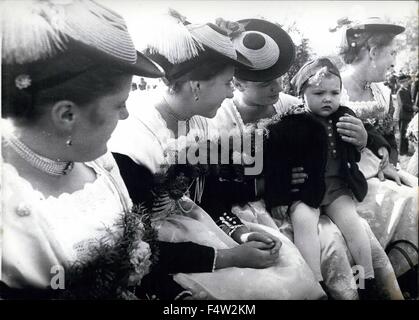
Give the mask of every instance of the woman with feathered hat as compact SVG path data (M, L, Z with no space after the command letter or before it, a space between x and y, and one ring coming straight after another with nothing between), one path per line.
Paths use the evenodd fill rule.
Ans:
M132 204L115 162L107 151L107 142L118 121L129 116L124 103L128 96L133 74L160 78L163 74L153 62L135 49L122 17L94 1L10 1L1 3L2 56L2 267L0 295L4 298L18 299L22 298L33 299L58 298L85 299L97 298L110 299L132 297L130 288L137 286L148 272L151 262L150 245L144 240L145 230L140 217L131 210Z
M121 172L133 198L141 184L136 176L132 174L145 166L155 174L167 168L167 159L165 155L171 138L177 138L178 142L189 132L196 131L205 136L208 132L207 118L213 117L224 99L232 97L231 83L235 65L249 65L248 61L235 50L226 32L213 24L192 24L175 12L174 20L173 11L170 17L166 17L153 26L145 51L147 55L158 63L166 72L165 82L167 86L161 94L151 97L136 95L129 98L128 107L131 113L130 117L119 125L111 140L111 147L120 165ZM220 216L212 217L189 198L185 197L175 200L167 195L154 200L153 211L153 220L161 240L173 242L189 241L215 247L219 253L222 249L239 247L238 243L255 248L256 252L246 264L236 263L234 268L218 269L208 272L185 273L178 269L174 277L176 281L193 293L194 298L241 299L316 299L324 296L321 288L313 279L310 271L292 243L277 231L262 226L250 233L240 220L227 212L217 212ZM196 198L202 197L202 186L197 178L194 182ZM146 113L138 109L138 105L145 105ZM213 220L219 221L219 227Z

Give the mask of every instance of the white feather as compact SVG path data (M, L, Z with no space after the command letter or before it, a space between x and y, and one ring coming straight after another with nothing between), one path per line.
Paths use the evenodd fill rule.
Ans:
M20 1L2 1L0 5L2 37L2 61L8 63L27 63L51 57L61 51L65 50L67 39L71 38L115 55L121 54L117 45L122 44L127 47L121 49L126 59L135 61L136 53L129 35L123 18L114 12L90 0L22 0Z
M46 58L52 56L59 50L63 50L65 37L60 31L60 23L55 23L51 24L51 21L64 21L59 17L61 12L46 2L24 0L26 1L5 1L0 4L1 20L2 46L2 60L6 63L15 63L22 64Z
M160 15L160 19L157 17L153 17L153 20L149 20L142 26L148 31L143 33L141 39L138 44L140 50L148 49L152 52L161 54L170 62L174 64L180 63L191 59L199 54L199 51L203 51L204 49L201 43L193 37L186 27L178 17L171 12Z

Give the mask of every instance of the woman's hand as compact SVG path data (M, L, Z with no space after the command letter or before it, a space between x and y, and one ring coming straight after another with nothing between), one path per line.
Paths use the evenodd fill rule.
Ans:
M379 165L379 172L383 170L383 169L389 165L389 153L387 149L388 148L382 147L381 146L378 150L378 154L381 159L381 161ZM384 180L383 178L382 182Z
M392 164L388 163L384 168L380 169L379 170L377 175L380 180L380 181L384 181L386 177L387 178L394 180L400 187L402 185L400 176L399 175L396 169Z
M232 233L232 238L237 242L242 244L249 242L259 242L260 244L258 247L259 249L275 251L279 251L280 247L282 246L282 242L277 238L268 233L262 232L252 232L245 226L241 226L234 231L233 235Z
M402 185L400 176L399 175L396 169L389 161L389 153L387 149L388 148L382 147L378 149L378 154L381 159L377 175L380 181L385 181L386 178L393 180L400 186Z
M232 259L233 265L238 267L259 268L266 268L274 265L279 257L279 250L266 250L264 243L257 241L249 241L230 250L234 250Z
M262 243L261 244L260 249L270 250L274 253L279 250L282 245L282 242L277 238L267 233L259 232L252 232L247 235L246 241L243 241L244 243L253 241Z
M294 167L296 168L292 168L291 185L297 185L304 184L307 178L308 178L308 174L305 173L303 167ZM298 186L295 186L295 188L291 189L291 192L297 192L299 191Z
M250 232L248 233L242 234L242 238L246 238L244 243L240 244L240 245L230 249L218 249L215 264L215 269L219 269L231 267L265 268L275 264L279 256L279 251L283 243L277 238L267 233L261 232Z
M365 129L361 120L349 114L345 114L345 116L339 118L339 122L336 123L338 133L340 134L343 141L350 143L357 147L358 149L362 149L366 146L368 137L367 131Z

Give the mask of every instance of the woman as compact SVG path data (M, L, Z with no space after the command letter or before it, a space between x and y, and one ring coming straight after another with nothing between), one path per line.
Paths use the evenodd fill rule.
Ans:
M106 143L119 120L129 116L124 104L130 89L132 74L159 78L162 74L151 61L135 50L122 17L108 9L90 1L61 4L54 2L41 1L30 3L2 3L2 18L2 157L3 189L2 296L33 298L60 296L76 298L91 297L93 286L79 290L83 283L74 283L69 288L65 286L76 280L69 275L82 277L94 252L92 248L107 250L100 240L107 244L118 243L123 239L111 234L121 229L117 225L121 215L128 215L131 204L124 185L113 160L105 156L107 149ZM128 294L127 287L138 284L148 271L150 264L150 247L142 238L141 222L133 220L138 234L132 237L136 247L131 253L136 262L125 267L132 272L132 282L124 281L111 284L122 288L119 295L106 285L99 288L98 297L113 298ZM66 273L66 283L53 283L57 271ZM25 18L17 24L13 18L16 14ZM92 32L96 32L95 43L90 38ZM74 267L75 263L80 263L79 274ZM64 287L68 290L45 290Z
M269 67L253 68L236 68L234 82L235 90L233 99L226 99L214 118L209 121L212 129L227 132L234 130L245 132L247 126L257 123L263 119L281 115L289 111L293 105L302 104L299 99L280 92L281 88L279 78L289 67L292 61L286 54L272 59L275 63ZM357 293L355 289L351 287L352 275L351 265L352 257L347 254L346 245L340 232L328 217L320 216L319 231L322 252L321 256L322 272L325 279L326 289L330 296L335 299L357 299ZM278 228L291 239L293 238L292 227L288 217L285 213L286 208L282 211L276 210L270 213L275 217L272 221L266 210L264 200L244 203L232 209L245 222L258 223ZM392 299L400 299L401 295L390 264L383 250L372 233L366 222L365 227L369 235L374 254L374 265L383 296ZM292 45L291 40L281 28L266 21L254 19L239 22L244 23L248 44L252 44L251 36L254 36L253 42L261 42L257 39L261 34L274 40L282 53L291 51ZM353 124L354 131L346 133L349 142L354 136L358 142L365 145L366 141L366 134L361 122L355 118L341 119L342 130ZM258 56L264 56L265 60L269 60L269 54L265 47L260 48L257 54L243 43L235 43L238 50L256 64ZM301 182L305 180L305 173L300 173L302 180ZM234 202L228 199L232 205Z
M368 131L368 144L361 157L360 168L368 180L368 194L365 200L357 206L359 214L367 220L381 245L389 251L389 256L397 276L403 275L412 265L417 265L418 224L417 215L417 192L411 187L416 187L418 183L416 178L401 170L397 171L391 163L392 149L390 141L392 122L387 113L391 115L391 94L381 82L385 80L385 73L393 65L396 53L394 45L394 39L396 35L404 31L403 27L386 23L378 18L369 18L364 23L348 26L344 34L344 39L341 51L341 55L346 65L342 73L343 86L342 99L342 104L351 108L367 122L366 127ZM403 243L397 244L400 249L392 250L391 244L401 239ZM382 119L371 126L371 117ZM384 176L393 179L384 181Z
M128 106L132 112L129 118L118 126L110 142L111 151L131 158L131 164L119 162L121 173L131 187L131 192L136 188L129 173L133 167L145 166L154 173L162 171L168 164L165 155L171 137L183 138L189 131L197 130L205 135L207 128L205 118L214 116L222 101L232 95L231 81L238 58L229 38L221 29L212 24L197 25L182 23L172 17L167 17L166 27L171 20L170 31L178 29L177 39L185 44L182 50L174 50L169 46L159 46L160 41L168 36L164 29L161 33L151 35L151 39L160 39L157 43L150 40L147 47L148 56L160 64L166 72L165 80L168 88L151 99L146 99L140 95L129 97ZM215 247L219 249L236 247L238 243L256 242L259 246L267 247L270 242L282 243L279 253L279 258L272 267L261 269L248 268L244 269L232 268L217 270L212 273L176 273L175 280L194 294L194 298L241 299L316 299L324 296L321 288L314 280L305 263L291 242L279 233L262 226L257 227L251 232L236 218L227 214L217 218L229 227L225 232L214 222L215 218L210 216L186 196L176 202L167 198L155 201L153 222L157 230L160 240L174 242L190 241ZM147 104L145 113L136 112L139 104ZM147 146L147 149L139 148L140 143ZM195 114L204 117L191 119ZM160 26L152 27L155 31ZM157 208L158 201L162 208Z
M55 2L39 1L31 4L14 2L2 3L2 140L2 187L2 275L0 285L0 296L5 299L69 298L74 299L101 299L134 298L133 292L149 297L156 295L161 299L185 297L191 295L171 278L165 264L172 262L167 254L171 247L166 243L157 243L160 252L159 261L148 275L152 259L149 244L141 239L146 236L142 221L135 211L114 159L107 152L107 142L118 121L129 116L125 104L134 74L149 77L159 77L163 75L153 62L135 50L123 19L115 13L91 1L81 1L62 4ZM201 266L200 271L232 266L230 260L237 256L254 256L256 250L250 244L216 252L213 248L183 242L182 247L190 256L199 252L211 266ZM13 18L17 14L25 19L17 24ZM267 260L250 263L263 267ZM245 266L250 264L245 258L240 261ZM90 41L95 33L95 43Z

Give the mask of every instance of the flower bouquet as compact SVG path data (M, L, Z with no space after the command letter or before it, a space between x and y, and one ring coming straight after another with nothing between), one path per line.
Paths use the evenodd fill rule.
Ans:
M136 286L140 285L142 277L147 274L152 264L156 263L159 252L155 251L157 235L150 222L149 217L142 208L134 207L131 211L122 214L115 227L116 232L108 229L105 236L90 246L87 254L65 269L65 289L50 290L54 299L84 300L109 299L137 299L134 293Z

